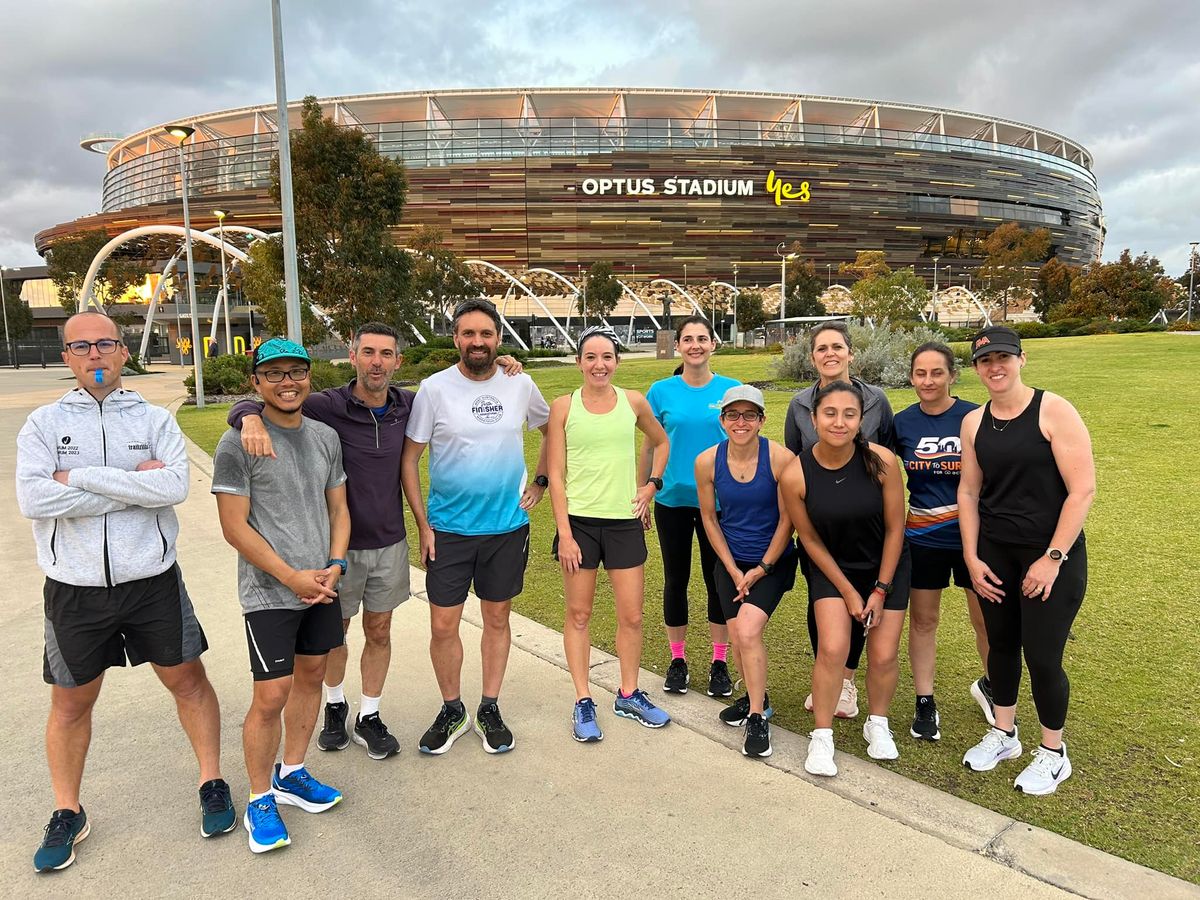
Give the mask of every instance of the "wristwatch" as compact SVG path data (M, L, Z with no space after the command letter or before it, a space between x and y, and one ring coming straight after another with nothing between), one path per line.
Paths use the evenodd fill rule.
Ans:
M335 564L339 565L344 576L346 572L348 564L346 559L338 558L330 558L326 564L326 568Z
M1058 562L1064 562L1068 560L1068 555L1061 550L1051 547L1046 551L1046 555L1053 561Z
M663 481L661 477L649 476L646 483L654 486L657 492L661 492L663 488Z
M760 560L758 565L764 572L768 576L772 574L775 568L775 564L766 562L765 560Z
M548 476L544 474L536 476L533 480L534 484L544 489L548 487L549 483Z
M879 590L887 597L892 591L892 584L876 580L874 584L874 588Z

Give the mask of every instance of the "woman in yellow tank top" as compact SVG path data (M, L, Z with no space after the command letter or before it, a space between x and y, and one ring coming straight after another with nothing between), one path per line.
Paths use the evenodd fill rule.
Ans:
M589 627L600 563L607 569L615 600L621 682L613 712L653 728L665 726L671 718L648 699L637 683L641 654L646 549L643 518L661 482L669 448L667 436L642 393L615 387L611 381L619 363L619 341L611 329L589 328L581 335L575 359L584 379L581 388L551 403L547 451L550 490L557 531L553 547L563 572L566 604L564 647L577 698L573 715L573 736L580 742L598 742L602 737L588 681L590 646ZM652 473L646 485L637 486L636 430L641 430L653 452Z

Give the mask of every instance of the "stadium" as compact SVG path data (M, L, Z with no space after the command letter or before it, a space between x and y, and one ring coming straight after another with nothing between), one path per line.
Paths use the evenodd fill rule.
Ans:
M1003 221L1050 229L1051 255L1076 266L1100 259L1105 225L1090 153L1077 142L1047 129L998 118L916 105L795 94L634 89L427 90L321 99L320 104L333 122L369 133L382 153L405 161L410 184L403 222L394 229L397 243L420 224L439 227L452 251L468 261L527 341L539 326L567 316L583 270L605 260L631 289L614 315L650 327L669 302L672 312L720 307L715 295L755 286L768 292L768 307L778 310L781 253L798 246L837 296L837 269L861 250L883 250L892 269L913 266L926 281L951 290L942 309L968 320L981 310L969 290L986 235ZM222 111L175 120L195 129L185 146L193 229L216 231L215 207L227 212L225 223L270 233L279 230L279 211L269 196L270 165L278 144L274 105ZM114 236L137 226L182 225L178 148L163 123L127 136L92 136L80 145L107 155L100 213L48 228L35 237L43 256L57 239L99 228ZM299 103L291 104L290 128L299 128Z

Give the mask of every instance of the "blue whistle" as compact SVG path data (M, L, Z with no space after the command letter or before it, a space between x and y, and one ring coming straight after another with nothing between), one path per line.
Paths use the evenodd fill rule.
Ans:
M96 385L102 385L104 380L102 370L96 370L94 373L94 378Z

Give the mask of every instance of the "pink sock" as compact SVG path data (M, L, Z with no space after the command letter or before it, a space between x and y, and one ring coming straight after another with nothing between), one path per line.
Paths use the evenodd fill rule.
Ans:
M730 645L727 643L713 643L713 662L717 661L726 662L728 651Z
M670 641L670 650L672 655L672 659L685 659L685 653L686 641Z

